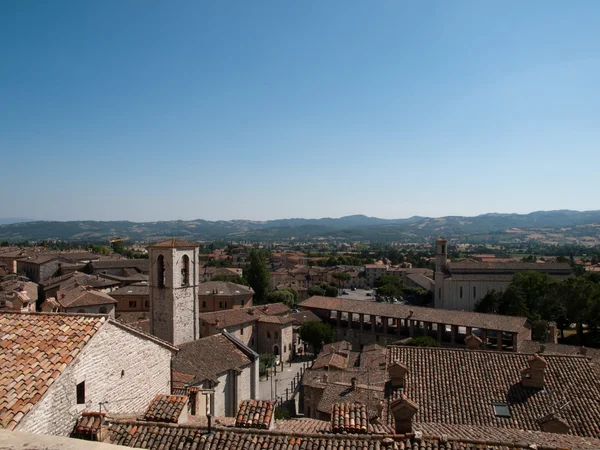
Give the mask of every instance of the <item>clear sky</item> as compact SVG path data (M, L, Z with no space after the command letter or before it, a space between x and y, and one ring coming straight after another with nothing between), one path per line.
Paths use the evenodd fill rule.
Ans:
M564 209L600 209L597 183L600 164L600 0L482 1L319 1L80 1L1 0L0 9L0 216L63 220L261 219L362 214L390 218Z

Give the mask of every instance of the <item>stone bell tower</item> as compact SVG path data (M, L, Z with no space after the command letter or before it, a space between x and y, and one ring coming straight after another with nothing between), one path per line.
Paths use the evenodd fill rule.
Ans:
M435 278L434 304L435 308L444 308L444 272L447 262L447 240L442 238L436 239L436 255Z
M149 281L150 313L150 332L157 337L175 345L199 339L199 326L197 315L199 310L198 297L199 269L198 248L196 244L179 239L170 239L153 244L148 247L150 264Z

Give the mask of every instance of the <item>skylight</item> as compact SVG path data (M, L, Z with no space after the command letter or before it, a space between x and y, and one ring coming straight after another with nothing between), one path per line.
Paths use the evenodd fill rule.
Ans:
M494 413L496 417L510 417L510 411L507 403L503 403L500 402L496 403L491 404L493 405Z

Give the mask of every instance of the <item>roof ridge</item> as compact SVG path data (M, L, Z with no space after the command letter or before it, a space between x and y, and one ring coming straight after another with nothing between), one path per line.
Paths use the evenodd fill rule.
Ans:
M116 319L108 318L107 323L112 323L133 333L154 341L164 346L179 352L179 348L170 343L155 336L145 332L141 330L130 326Z
M530 356L534 354L542 355L544 358L549 357L553 358L557 357L564 358L568 358L579 357L589 359L589 356L578 354L556 354L542 353L520 352L505 351L499 352L498 350L482 349L455 348L451 347L423 347L404 345L392 345L385 347L386 349L397 348L401 348L410 349L414 351L421 351L425 350L438 351L459 352L466 353L485 353L499 355L511 355Z

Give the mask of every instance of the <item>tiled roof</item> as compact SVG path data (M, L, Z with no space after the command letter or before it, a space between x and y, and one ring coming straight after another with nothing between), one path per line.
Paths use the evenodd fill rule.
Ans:
M264 314L269 315L282 315L287 313L291 310L288 306L281 302L276 303L271 303L257 306Z
M149 285L128 285L130 286L125 286L117 289L113 291L111 291L110 296L149 296Z
M595 375L589 362L585 357L548 355L543 356L546 364L543 390L525 387L521 383L521 371L527 367L530 355L508 352L463 350L434 348L400 347L388 347L388 363L399 362L408 368L407 384L403 391L409 399L420 406L415 418L417 423L439 423L455 425L492 426L502 428L514 428L532 430L540 430L538 419L559 408L561 417L567 421L573 434L590 437L600 438L600 381ZM495 402L507 403L511 418L498 417L494 413L493 406Z
M98 440L97 435L104 423L106 414L99 412L82 412L72 432L72 437L76 437L89 440Z
M511 450L513 445L517 448L522 448L586 450L600 450L600 439L586 438L569 434L563 434L491 427L435 424L424 423L415 425L415 430L421 431L424 436L446 436L448 441L471 442L503 443Z
M150 247L161 248L189 248L198 247L198 244L194 243L182 239L174 238L169 239L152 244Z
M57 286L61 289L77 284L84 286L90 286L96 288L102 288L116 286L119 284L117 281L109 280L98 275L91 275L75 271L61 276L51 278L40 282L41 285L46 289Z
M171 395L157 394L149 405L144 415L143 419L147 421L173 423L177 423L180 416L187 402L187 396L177 395Z
M243 400L241 403L237 413L235 427L248 428L269 429L271 425L273 418L274 407L273 402L264 400Z
M529 340L524 340L519 343L518 351L521 353L541 353L544 355L581 355L590 359L590 362L595 369L600 378L600 349L561 344L553 343L545 343Z
M249 295L253 295L254 291L249 287L231 282L217 281L202 282L198 287L198 292L199 296L210 296L217 295L226 296Z
M105 260L93 261L87 265L92 267L94 271L98 271L106 269L133 268L137 268L146 273L149 269L149 259L119 259L117 260Z
M423 307L356 300L317 296L313 296L301 303L301 307L313 310L332 310L394 318L405 319L409 317L413 320L434 323L443 323L447 325L453 325L494 330L500 330L508 332L522 332L528 327L528 319L523 317L505 316L470 312L438 309Z
M227 328L249 323L255 322L264 314L259 307L247 307L245 308L240 308L210 312L198 314L198 319L204 322L215 326L219 329Z
M39 400L62 372L106 321L106 317L98 316L43 314L0 313L0 388L0 428L14 429L28 412Z
M451 273L460 272L466 273L471 272L476 273L480 271L489 273L492 272L501 272L499 273L530 271L538 271L550 273L572 273L572 267L567 263L543 263L511 262L482 262L471 260L470 261L450 262L446 265Z
M366 406L361 403L336 403L332 405L331 416L331 428L334 433L367 433L369 425Z
M334 434L287 432L283 426L281 431L273 431L215 426L212 433L208 433L206 427L195 425L181 425L158 423L150 423L122 420L113 420L106 434L105 442L124 446L157 450L177 449L212 450L247 450L251 449L272 450L317 450L324 449L347 450L528 450L535 448L542 450L590 450L599 448L597 440L574 437L570 443L566 441L572 436L545 433L516 433L501 440L493 439L500 436L492 432L491 439L482 438L470 440L464 439L451 439L447 436L425 435L418 437L412 434L406 436L385 434L381 435L366 434L332 435ZM290 420L290 425L297 420Z
M295 320L293 317L289 316L276 316L264 315L259 318L259 322L264 323L271 323L284 325L293 323Z
M105 293L78 285L75 285L65 290L61 290L57 291L57 297L56 299L63 308L70 308L90 306L111 304L115 304L118 302L113 298Z
M309 310L303 310L305 311L300 311L296 313L290 313L290 317L294 318L294 323L298 325L300 325L308 321L321 321L321 318Z
M240 369L251 363L250 358L235 344L223 334L218 334L179 345L179 351L172 361L172 368L173 372L190 375L194 377L194 382L200 382L204 380L216 380L217 377L228 370L236 369Z
M422 274L418 273L410 273L406 275L407 278L415 283L424 289L431 290L433 289L434 284L434 280Z

